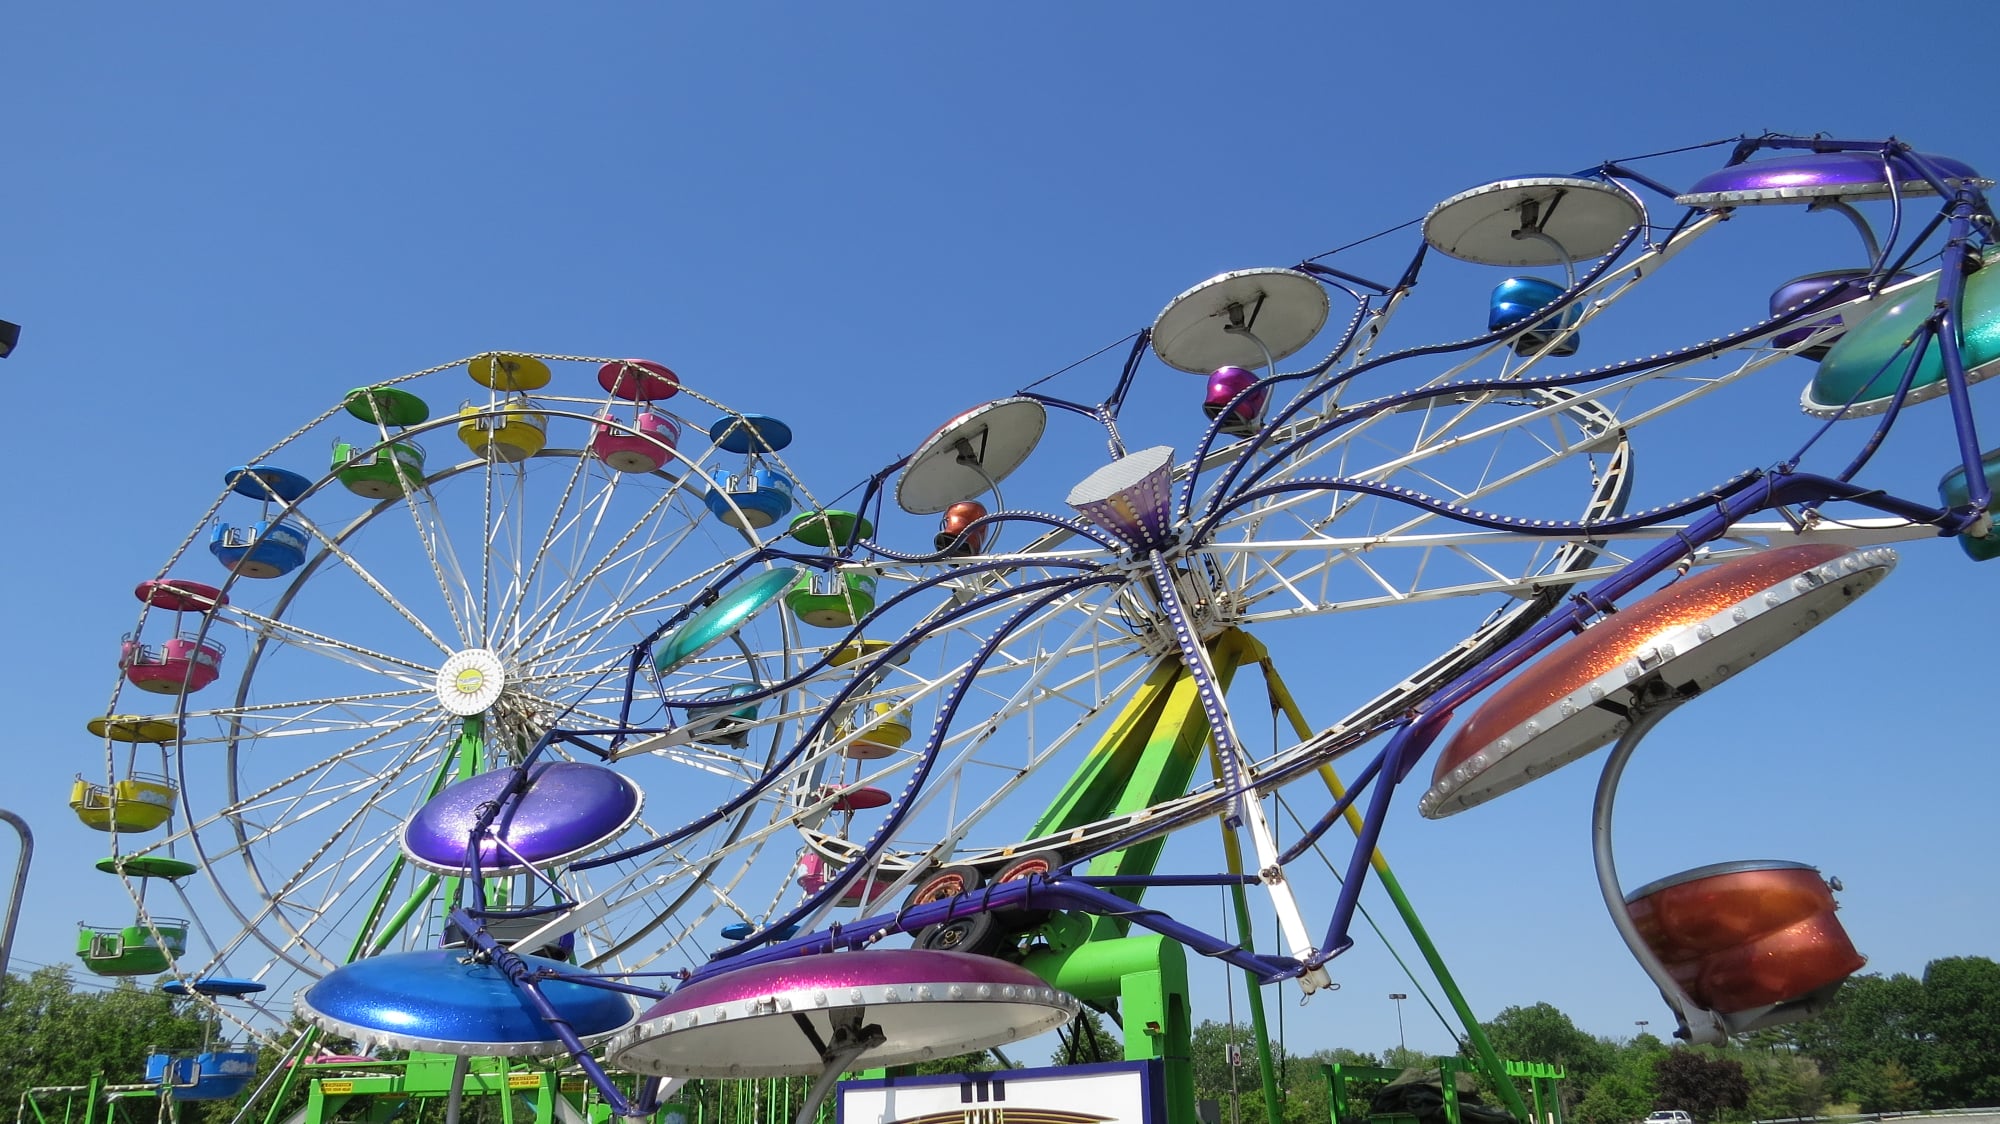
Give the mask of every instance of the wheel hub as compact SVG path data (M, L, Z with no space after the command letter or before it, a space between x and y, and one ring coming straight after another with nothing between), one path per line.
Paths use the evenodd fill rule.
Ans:
M458 652L449 657L437 673L434 690L442 706L454 715L468 717L486 712L498 701L506 685L505 671L500 657L490 649L474 648Z

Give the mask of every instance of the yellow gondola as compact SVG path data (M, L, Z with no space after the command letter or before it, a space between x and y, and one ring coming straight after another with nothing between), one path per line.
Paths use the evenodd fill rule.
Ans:
M461 409L457 426L458 436L475 455L510 463L524 460L542 451L547 443L547 417L524 401L507 401L495 407L468 405Z
M897 700L876 701L867 710L866 718L876 721L840 750L842 755L851 759L874 760L889 756L909 742L912 732L912 713L909 707ZM857 720L856 725L866 724Z
M106 786L88 781L79 776L73 784L70 805L83 824L96 830L132 833L154 830L170 820L178 790L163 778L135 774Z

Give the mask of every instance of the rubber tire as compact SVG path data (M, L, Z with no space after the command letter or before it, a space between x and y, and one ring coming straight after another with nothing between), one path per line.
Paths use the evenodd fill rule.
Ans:
M1034 852L1016 857L998 870L990 881L994 885L1047 873L1061 865L1062 857L1056 850ZM1051 910L1036 908L1012 908L998 911L1007 927L1016 931L1034 927L1046 922L1051 914Z
M967 865L949 865L939 869L912 889L903 902L903 910L944 900L948 898L977 891L984 883L984 878L977 868Z
M996 956L1004 947L1008 938L1008 932L1000 917L993 913L977 913L925 928L917 933L913 948Z

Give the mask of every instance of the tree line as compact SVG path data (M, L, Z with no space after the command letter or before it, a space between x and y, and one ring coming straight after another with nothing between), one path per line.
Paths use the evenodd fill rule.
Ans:
M1922 976L1865 974L1846 980L1828 1009L1813 1019L1754 1034L1724 1046L1684 1046L1645 1032L1629 1038L1589 1035L1550 1003L1510 1007L1482 1026L1503 1058L1561 1064L1568 1075L1556 1086L1568 1124L1632 1124L1656 1109L1688 1110L1700 1124L1728 1124L1846 1112L1865 1113L2000 1105L2000 963L1984 957L1953 957L1929 963ZM1195 1029L1192 1059L1197 1097L1224 1105L1223 1119L1259 1124L1267 1120L1252 1031L1245 1025L1206 1021ZM1333 1062L1403 1069L1433 1067L1435 1059L1395 1046L1374 1053L1340 1046L1294 1055L1272 1042L1281 1115L1286 1124L1322 1124L1330 1118L1324 1066ZM1349 1104L1365 1106L1372 1087L1359 1083L1349 1091ZM1499 1103L1489 1086L1484 1103Z
M1550 1004L1510 1008L1485 1026L1502 1056L1564 1063L1569 1072L1563 1094L1574 1124L1626 1124L1657 1108L1688 1110L1705 1124L1819 1115L1834 1109L1863 1112L2000 1105L2000 963L1981 956L1933 960L1921 976L1865 974L1846 980L1827 1011L1812 1019L1757 1033L1724 1047L1670 1046L1650 1033L1623 1040L1587 1035Z

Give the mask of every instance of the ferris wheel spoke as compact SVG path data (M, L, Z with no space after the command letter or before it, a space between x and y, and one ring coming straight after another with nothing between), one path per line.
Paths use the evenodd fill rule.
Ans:
M922 849L946 857L994 812L1010 803L1010 798L1047 762L1074 749L1078 742L1097 736L1090 724L1112 700L1126 696L1156 669L1156 661L1134 658L1125 674L1111 681L1083 677L1051 687L1042 696L1020 695L1009 717L1034 715L1037 701L1062 698L1077 706L1074 717L1050 734L1028 737L1025 752L1001 761L979 755L978 750L993 739L1001 723L992 720L946 744L958 743L959 752L948 760L940 784L927 787L912 806L911 815L918 818L942 804L943 828L928 833ZM1109 692L1084 701L1070 693L1092 682ZM962 786L971 788L972 805L961 810L955 804L963 795ZM980 770L990 770L991 780L980 777Z
M566 491L533 556L525 589L536 589L535 579L542 565L562 566L561 580L548 582L550 593L535 607L523 601L518 613L522 626L509 643L524 648L558 620L564 609L593 593L603 594L606 602L616 606L629 598L643 579L629 577L623 589L610 590L600 584L604 574L616 566L630 568L649 561L648 575L672 555L694 528L695 520L683 517L673 540L657 538L665 516L676 511L674 500L684 485L678 480L650 494L654 497L636 512L616 520L627 525L611 544L601 549L596 545L606 523L613 518L613 501L623 492L641 490L623 474L618 474L587 501L571 505ZM637 539L638 549L629 555L624 552ZM558 552L558 542L568 542L568 549Z
M239 625L262 641L275 641L297 650L310 651L346 662L363 671L407 679L414 685L427 681L436 672L434 668L418 662L371 649L321 633L303 628L291 622L264 615L239 606L231 606L227 613L244 624Z
M232 799L220 809L216 816L238 826L271 831L303 824L308 817L346 797L367 796L371 805L413 767L444 759L441 737L391 741L394 731L386 731L378 738L365 739L352 748L314 763L255 792Z
M396 731L406 722L434 720L428 713L429 692L399 691L363 695L271 702L224 710L187 711L183 716L184 723L205 720L216 722L218 733L208 736L191 730L180 740L184 747L211 744L232 745L247 737L283 738L345 733L378 735Z
M578 618L567 628L557 629L555 620L565 606L555 605L528 634L534 640L531 647L525 639L522 650L524 661L537 662L560 657L577 638L603 635L615 630L631 629L623 639L610 638L611 647L629 650L632 644L646 636L677 605L676 598L689 589L701 587L726 568L722 563L644 596L613 597L608 590L605 604L589 611L587 616Z
M587 459L581 455L572 459L569 471L553 504L553 510L544 526L541 539L527 555L528 569L518 580L514 611L507 614L510 619L518 621L527 591L533 589L539 567L554 547L567 522L571 499L586 476ZM599 491L599 510L603 511L622 478L614 474L611 479L604 481ZM505 642L516 643L518 638L508 637ZM580 547L587 550L587 542Z
M373 847L355 847L344 879L326 877L294 881L283 893L267 893L254 913L239 916L249 934L281 960L315 977L343 963L345 948L337 952L321 947L321 942L339 941L338 933L369 900L368 880L379 872L379 861L394 851L388 839ZM315 883L322 887L316 899L302 892Z
M467 616L470 607L465 603L472 587L450 531L449 522L438 508L430 480L421 486L404 490L398 502L411 520L414 540L422 551L440 597L440 601L461 644L470 645L474 634ZM467 469L468 465L460 465L435 479L446 479Z
M387 606L441 652L450 653L456 647L438 636L423 619L391 592L382 581L343 547L337 535L330 535L301 513L294 513L298 520L320 544L322 552L336 560L345 572L358 579Z

